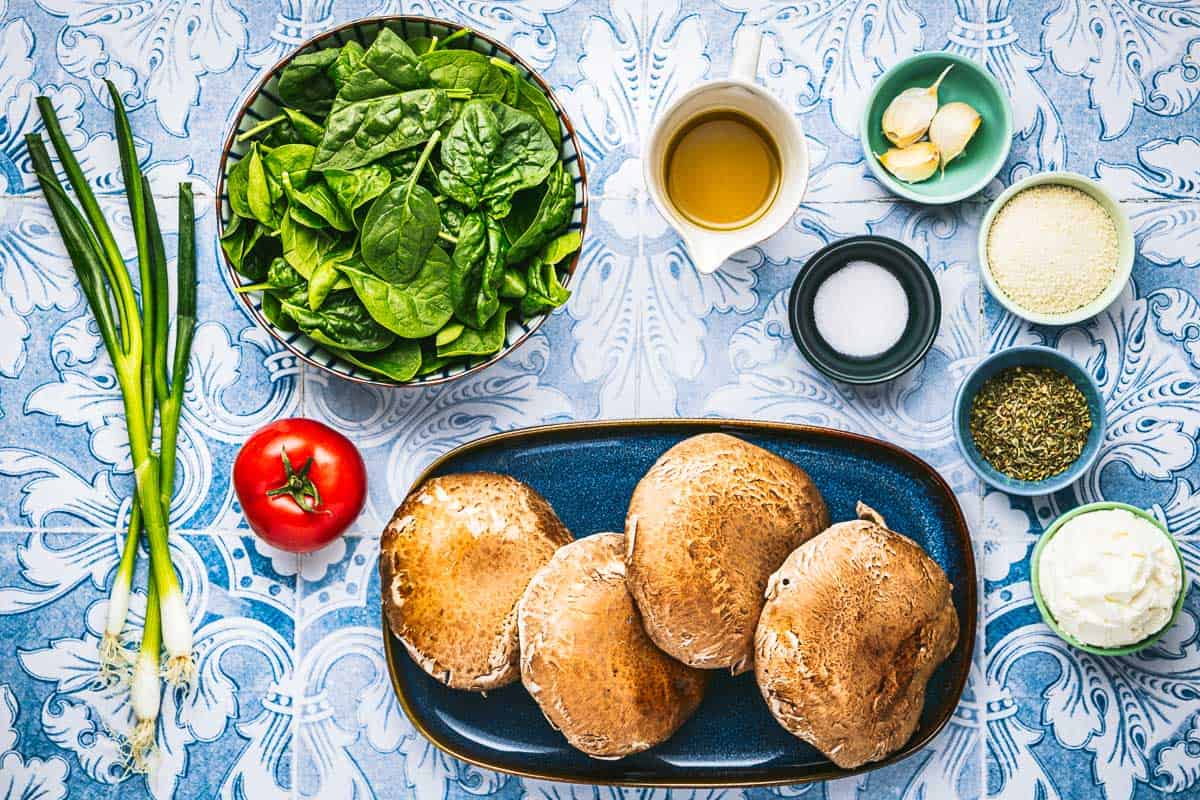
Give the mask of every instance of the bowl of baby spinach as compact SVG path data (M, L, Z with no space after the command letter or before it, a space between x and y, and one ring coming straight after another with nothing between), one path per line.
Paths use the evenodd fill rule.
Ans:
M315 37L270 69L250 92L233 120L221 157L217 195L220 242L234 290L254 318L294 354L310 364L353 381L386 385L422 386L448 381L484 368L518 347L554 309L566 303L587 220L586 174L573 127L547 84L510 50L483 34L446 21L412 15L358 20Z

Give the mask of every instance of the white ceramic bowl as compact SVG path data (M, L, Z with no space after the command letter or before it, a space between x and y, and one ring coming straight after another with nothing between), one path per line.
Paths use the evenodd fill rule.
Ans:
M1031 322L1045 325L1062 326L1078 323L1094 316L1112 304L1124 289L1130 278L1135 252L1135 242L1131 224L1119 201L1099 183L1079 174L1068 172L1047 172L1029 176L1012 185L991 203L983 219L978 238L978 255L983 281L988 291L997 302L1013 314ZM1116 226L1119 247L1115 273L1110 283L1101 294L1085 306L1065 314L1047 314L1023 307L1006 297L994 281L987 255L988 232L997 213L1011 198L1024 189L1045 184L1057 184L1079 189L1092 197L1108 212Z

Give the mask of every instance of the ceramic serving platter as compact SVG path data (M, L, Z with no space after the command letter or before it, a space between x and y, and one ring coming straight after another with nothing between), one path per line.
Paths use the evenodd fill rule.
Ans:
M519 684L483 695L452 690L431 679L414 663L384 623L385 650L395 691L414 725L435 744L452 755L490 769L543 779L609 784L716 786L782 784L839 778L899 760L923 747L946 723L960 699L971 662L977 614L976 576L967 527L950 487L925 463L906 451L881 441L829 429L776 423L703 419L572 423L519 430L484 438L456 448L431 465L416 483L439 474L478 470L502 472L527 482L544 495L576 537L622 529L627 503L638 480L664 451L682 439L704 432L724 431L775 452L805 468L823 493L834 521L853 518L856 501L863 500L882 513L892 528L916 540L942 567L950 579L961 628L958 646L930 681L918 730L904 748L884 761L856 770L841 770L813 748L786 733L767 712L752 673L734 677L716 670L700 709L670 740L644 753L613 761L592 759L570 748Z

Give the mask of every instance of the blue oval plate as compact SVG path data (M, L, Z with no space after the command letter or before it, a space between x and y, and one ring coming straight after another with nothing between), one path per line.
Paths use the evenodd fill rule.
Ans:
M971 663L977 616L976 575L967 526L951 489L933 469L909 452L878 440L829 429L769 422L699 419L568 423L501 433L460 446L433 463L413 485L437 475L476 470L504 472L528 483L545 496L576 537L607 531L622 531L628 501L638 480L664 451L686 437L715 430L733 434L796 462L808 472L825 497L834 521L853 519L856 501L863 500L883 514L891 527L915 540L943 567L951 582L961 630L957 647L928 683L925 706L916 733L901 750L881 761L851 771L838 768L814 748L785 732L767 711L751 672L737 677L714 670L705 698L696 714L668 741L646 752L613 761L594 760L571 748L551 726L519 683L485 695L449 689L422 672L383 622L389 671L398 698L415 727L443 751L482 767L538 779L625 785L743 786L793 783L840 778L896 762L922 748L949 720L963 691Z

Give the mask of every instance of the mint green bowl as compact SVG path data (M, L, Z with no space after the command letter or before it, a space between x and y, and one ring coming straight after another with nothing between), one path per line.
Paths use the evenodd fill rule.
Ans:
M946 204L961 200L979 192L996 176L1008 157L1013 135L1011 105L1006 91L985 68L970 59L951 52L936 51L921 53L904 60L885 72L876 83L866 103L861 121L860 136L867 164L875 178L892 192L912 201L928 204ZM894 98L907 88L931 86L945 68L954 65L941 84L938 95L939 105L959 101L969 103L981 115L982 123L962 154L947 164L944 175L939 172L926 181L912 184L901 182L884 169L876 157L892 146L882 132L882 115Z
M1031 555L1031 585L1034 599L1042 618L1055 634L1074 647L1097 656L1122 656L1132 654L1148 648L1160 639L1165 632L1173 626L1184 604L1188 586L1188 577L1182 554L1174 538L1166 527L1147 511L1124 503L1109 501L1102 501L1083 505L1058 517L1040 538ZM1139 642L1117 648L1105 648L1083 643L1059 627L1049 610L1043 598L1040 587L1040 557L1045 546L1064 524L1072 518L1090 512L1112 509L1125 510L1150 522L1164 534L1170 542L1179 560L1181 583L1171 617L1161 629Z
M981 276L990 295L1002 306L1015 315L1034 323L1055 326L1073 325L1095 316L1114 303L1124 290L1130 279L1136 251L1135 238L1131 223L1119 200L1099 182L1076 173L1057 171L1032 174L1018 181L1009 187L992 202L985 213L978 235L978 254ZM1014 196L1027 189L1043 185L1060 185L1080 190L1092 197L1108 214L1116 227L1119 249L1114 275L1107 287L1095 299L1076 310L1061 314L1049 314L1022 307L1007 297L995 282L988 257L988 236L995 217Z

